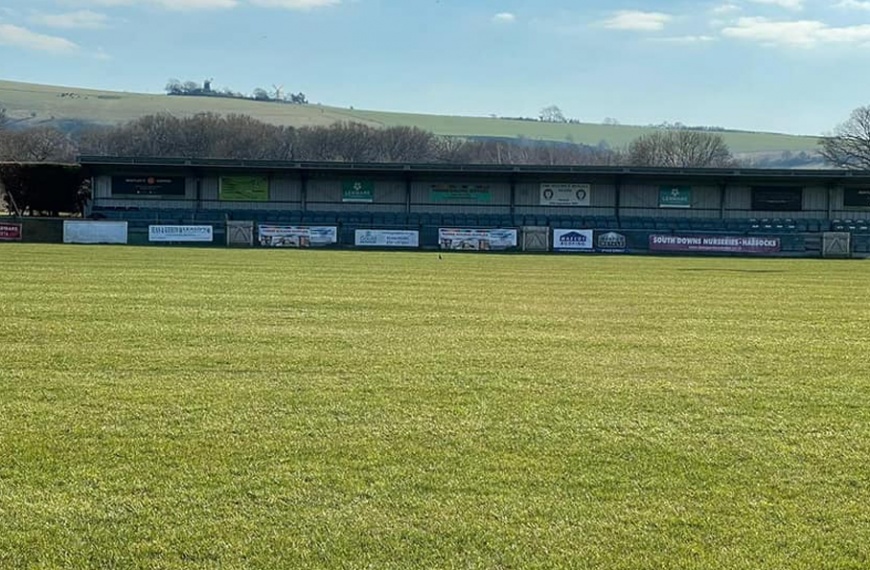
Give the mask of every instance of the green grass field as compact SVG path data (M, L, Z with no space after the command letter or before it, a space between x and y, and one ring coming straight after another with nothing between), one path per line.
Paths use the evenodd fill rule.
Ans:
M327 125L342 121L358 122L372 126L415 126L441 135L465 137L525 137L529 139L562 142L570 141L592 145L605 141L613 147L623 147L639 136L652 131L649 127L629 126L610 126L590 123L578 124L559 124L474 117L448 116L357 110L317 105L298 106L229 99L193 97L171 97L164 95L112 92L66 87L37 85L0 80L0 108L6 108L10 115L34 123L62 119L72 119L103 124L114 124L135 119L145 115L164 112L179 116L189 116L206 110L222 114L237 113L246 114L266 122L297 127ZM812 153L818 151L818 137L767 133L723 132L722 136L733 152L743 154L763 154L787 151ZM61 96L73 92L75 97Z
M858 261L522 256L410 253L262 251L23 245L0 245L0 568L516 568L699 569L868 568L870 556L870 313L866 307L870 265Z

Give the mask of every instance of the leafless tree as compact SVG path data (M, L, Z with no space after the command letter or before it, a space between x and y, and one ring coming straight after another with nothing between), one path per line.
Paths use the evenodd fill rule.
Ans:
M724 140L720 135L684 129L662 130L640 136L629 144L627 155L627 162L634 166L688 167L701 168L705 167L722 168L734 166L736 161Z
M397 162L418 163L431 162L434 157L434 145L436 137L430 132L414 127L392 127L375 132L375 138L377 160L384 162Z
M75 158L76 148L68 136L56 129L49 127L38 127L19 131L7 130L0 132L0 160L27 162L73 162Z
M540 115L540 120L544 122L562 123L566 123L567 120L562 111L557 105L550 105L541 110Z
M870 106L864 106L853 110L848 120L837 126L833 134L820 140L820 153L824 159L832 165L841 168L870 170Z

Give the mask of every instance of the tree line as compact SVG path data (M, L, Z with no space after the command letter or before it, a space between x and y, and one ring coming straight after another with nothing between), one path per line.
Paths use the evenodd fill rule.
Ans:
M623 149L613 149L604 144L593 146L580 144L538 141L519 137L515 139L445 137L414 127L396 127L380 128L352 122L338 123L327 126L291 127L268 124L246 115L202 113L189 117L177 117L167 114L148 115L121 125L86 128L72 136L52 127L39 127L22 130L0 127L0 161L52 162L74 162L76 155L120 156L166 158L224 158L228 159L408 163L553 165L720 166L735 163L732 154L720 137L685 131L661 131L642 136Z
M49 126L16 129L4 111L0 109L0 161L72 163L78 155L172 158L214 158L266 160L410 163L622 166L691 168L696 167L727 168L741 166L721 136L716 133L677 128L660 129L638 137L623 148L611 148L605 144L594 146L564 142L549 142L520 138L512 139L445 137L414 127L395 127L381 128L352 122L338 123L327 126L290 127L265 123L246 115L203 113L188 117L178 117L168 114L152 114L117 126L93 126L70 134ZM820 154L834 167L870 169L870 107L861 107L830 136L820 139Z

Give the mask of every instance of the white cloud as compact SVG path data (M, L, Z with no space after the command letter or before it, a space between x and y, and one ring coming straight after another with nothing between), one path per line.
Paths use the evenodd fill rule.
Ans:
M870 11L870 0L841 0L835 7L846 9L850 9Z
M772 5L791 10L802 10L803 6L804 0L749 0L752 2L759 4Z
M734 25L724 28L721 33L726 37L760 42L766 45L780 45L798 47L813 47L820 44L862 44L870 42L870 24L840 27L833 27L816 20L782 21L775 21L758 17L738 18Z
M706 43L716 41L717 37L706 35L687 35L683 36L675 36L671 37L655 38L654 41L670 43L688 44L701 43Z
M58 14L52 14L38 13L29 18L33 23L48 27L64 29L97 29L106 27L108 17L104 14L87 10L78 11Z
M274 8L281 8L293 10L308 10L332 6L340 4L342 0L248 0L251 4L263 7Z
M78 45L64 38L60 37L41 34L25 28L9 24L0 24L0 45L12 46L30 50L47 52L57 54L67 54L76 52L80 49Z
M725 15L740 11L742 8L736 4L730 3L726 3L715 7L710 11L715 15Z
M516 17L515 14L507 12L502 12L493 16L492 21L498 23L512 23L516 21Z
M661 31L672 18L670 15L658 12L647 12L627 10L623 10L615 13L601 24L608 29L635 31Z

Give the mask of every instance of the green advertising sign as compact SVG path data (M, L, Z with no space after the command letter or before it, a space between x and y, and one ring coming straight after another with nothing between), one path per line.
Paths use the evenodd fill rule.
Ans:
M659 192L659 208L691 208L691 187L661 186Z
M491 194L489 186L483 185L432 185L430 193L430 198L432 202L488 203L491 202Z
M220 182L219 199L222 201L237 201L264 202L269 200L269 183L268 178L264 177L248 176L233 176L229 177L221 177Z
M370 181L344 181L342 185L342 202L370 203L374 201L374 183Z

